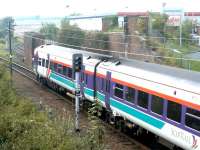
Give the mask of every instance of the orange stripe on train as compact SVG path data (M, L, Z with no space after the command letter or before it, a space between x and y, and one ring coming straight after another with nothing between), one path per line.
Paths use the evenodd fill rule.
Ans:
M189 102L186 101L181 99L177 98L164 94L148 89L143 87L132 84L118 79L112 78L112 82L113 81L120 84L140 90L150 94L158 96L167 100L170 100L177 103L182 104L188 107L188 106L195 109L200 110L200 105ZM53 62L55 62L63 65L68 67L72 67L71 65L58 61L53 60ZM90 75L93 75L94 73L90 71L86 70L83 72ZM106 76L102 74L98 73L97 72L97 76L103 78L107 77Z

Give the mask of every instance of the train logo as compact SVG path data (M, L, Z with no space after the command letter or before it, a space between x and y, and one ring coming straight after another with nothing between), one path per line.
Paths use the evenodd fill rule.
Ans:
M195 149L199 146L198 145L197 142L198 144L197 140L194 135L192 135L193 139L193 141L192 148Z

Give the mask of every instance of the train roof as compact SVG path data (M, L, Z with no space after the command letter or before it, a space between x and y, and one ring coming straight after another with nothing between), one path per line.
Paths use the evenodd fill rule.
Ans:
M125 59L120 59L121 64L125 65L126 66L132 67L145 70L148 71L157 73L165 75L170 76L187 80L190 80L194 82L199 82L200 84L200 72L188 70L180 68L172 67L164 65L157 64L146 62L139 61L135 60Z
M192 71L184 69L167 66L163 65L150 63L148 62L144 62L136 60L133 60L121 58L114 58L110 56L106 55L99 54L90 52L86 52L85 50L80 50L58 46L52 45L43 45L39 47L42 48L44 48L42 47L48 48L48 52L50 52L61 54L62 57L65 57L63 56L65 53L69 53L73 54L77 53L81 53L85 56L91 56L92 58L103 59L107 59L112 62L120 61L121 65L122 65L139 69L152 72L161 74L167 76L165 75L170 76L174 78L180 78L185 80L189 80L193 82L199 82L200 84L200 72ZM59 53L58 52L59 49Z
M53 45L42 45L38 48L44 49L42 48L47 48L48 50L48 52L50 52L62 54L62 57L66 57L64 56L63 55L67 53L73 54L80 53L87 57L87 56L91 56L92 58L101 59L108 59L112 58L112 56L106 55L95 53L90 52L86 51L86 49L79 50L77 49L70 48L64 47Z

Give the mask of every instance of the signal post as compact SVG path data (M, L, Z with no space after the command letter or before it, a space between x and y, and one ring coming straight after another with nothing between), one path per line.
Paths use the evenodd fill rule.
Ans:
M82 54L73 54L73 71L75 79L75 131L79 132L80 131L79 124L79 113L80 107L79 109L80 105L80 98L81 94L80 89L80 73L82 68L83 58Z

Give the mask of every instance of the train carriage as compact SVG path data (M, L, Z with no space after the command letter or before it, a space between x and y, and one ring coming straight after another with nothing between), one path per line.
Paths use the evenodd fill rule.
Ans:
M83 53L83 69L81 72L81 92L85 98L92 102L96 99L101 103L104 108L110 114L109 118L114 118L115 121L120 119L129 122L133 128L139 126L172 143L184 149L200 149L200 77L200 73L154 64L131 60L117 59L79 50L50 45L44 45L37 48L34 53L36 62L37 62L36 69L39 78L46 82L51 82L51 85L59 87L69 91L74 92L74 84L72 66L72 55L75 53Z

